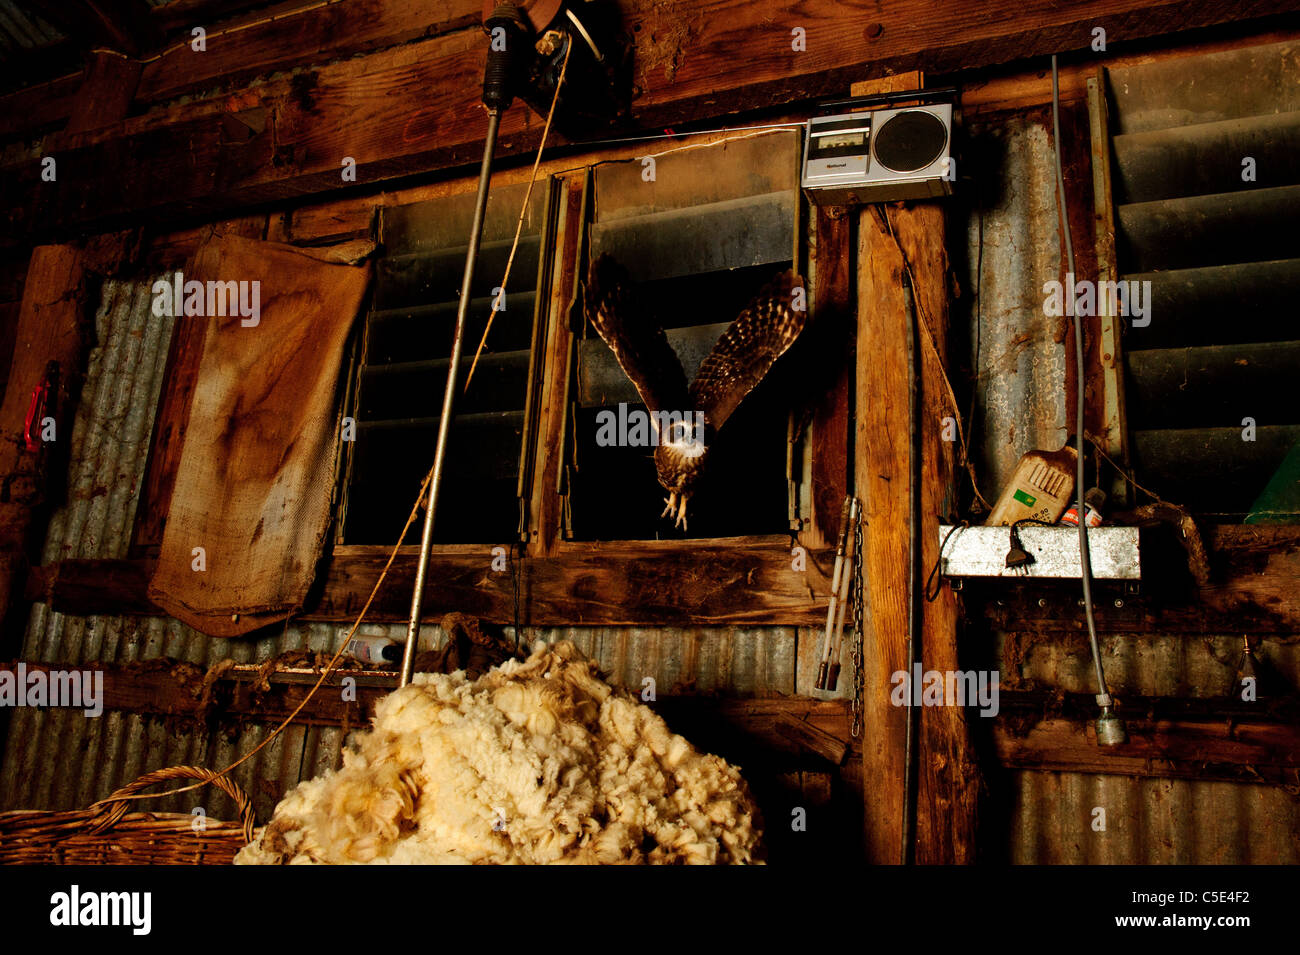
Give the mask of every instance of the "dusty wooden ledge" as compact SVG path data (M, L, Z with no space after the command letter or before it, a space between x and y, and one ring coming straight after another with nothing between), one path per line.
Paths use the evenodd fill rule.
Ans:
M522 560L520 586L523 621L532 626L572 625L709 626L742 625L816 626L824 624L833 556L830 551L805 551L798 571L788 538L761 537L695 541L565 544L556 555ZM27 599L45 602L53 611L77 615L105 614L158 615L164 612L147 597L153 562L142 560L68 560L32 569L27 586ZM437 548L431 560L424 609L429 619L457 610L497 623L513 623L515 610L511 572L494 572L490 546ZM351 547L327 560L299 620L351 623L356 618L388 558L388 547ZM365 619L375 622L398 622L408 619L416 560L415 549L402 550Z

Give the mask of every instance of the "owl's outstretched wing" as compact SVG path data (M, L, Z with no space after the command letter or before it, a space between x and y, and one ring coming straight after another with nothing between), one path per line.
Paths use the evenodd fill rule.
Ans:
M585 302L587 318L613 352L616 359L650 411L687 412L688 391L684 372L679 359L669 343L661 324L648 315L633 293L626 269L608 254L601 254L590 266Z
M767 284L726 330L702 363L689 390L691 408L703 411L713 429L719 429L744 398L763 378L777 359L790 347L804 327L807 311L802 278L792 270L788 270Z

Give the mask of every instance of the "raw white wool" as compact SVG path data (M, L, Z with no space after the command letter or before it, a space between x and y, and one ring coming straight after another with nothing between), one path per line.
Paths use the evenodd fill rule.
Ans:
M423 674L377 703L374 726L345 751L343 768L299 785L280 804L257 841L242 850L235 861L245 864L320 863L652 863L749 863L757 861L760 841L759 814L739 771L717 756L699 753L628 691L608 686L570 641L548 646L539 642L526 662L511 660L470 682L462 670L450 675Z

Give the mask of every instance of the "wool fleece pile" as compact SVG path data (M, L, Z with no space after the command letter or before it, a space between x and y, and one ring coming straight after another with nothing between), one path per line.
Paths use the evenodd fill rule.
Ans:
M698 752L628 691L608 686L570 641L537 645L527 661L510 660L472 682L463 674L418 674L411 685L393 692L377 705L374 726L345 751L343 768L299 785L282 801L257 841L241 850L236 863L550 864L555 863L743 864L757 861L760 843L759 813L738 770L718 757Z

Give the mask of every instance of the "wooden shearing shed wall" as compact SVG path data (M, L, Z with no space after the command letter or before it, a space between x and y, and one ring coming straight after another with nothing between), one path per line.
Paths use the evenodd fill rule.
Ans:
M507 318L520 340L488 349L458 431L480 435L456 493L500 496L489 541L472 536L488 519L451 498L455 527L434 543L421 641L444 647L443 613L472 613L518 642L572 640L616 684L638 693L696 746L740 766L764 813L771 862L900 861L905 713L889 699L908 627L908 390L916 381L925 427L919 465L923 572L941 561L939 526L982 514L1028 449L1061 447L1082 388L1090 438L1144 487L1106 471L1115 511L1151 503L1146 487L1196 515L1205 566L1167 520L1144 537L1142 588L1098 587L1102 658L1131 740L1116 750L1096 746L1091 660L1075 585L944 580L921 614L925 666L997 672L1002 686L997 716L949 706L920 714L916 862L1300 863L1300 525L1251 520L1255 495L1300 439L1300 417L1276 398L1293 378L1300 247L1288 228L1300 203L1300 3L1113 0L1073 5L806 2L786 11L740 0L622 0L620 32L632 53L630 110L622 125L584 143L549 134ZM155 768L227 765L253 749L298 703L365 603L432 456L436 399L408 410L407 394L438 391L448 354L380 354L385 319L454 310L454 295L432 296L426 271L464 251L446 223L467 218L484 126L479 99L485 45L479 0L149 1L122 19L87 15L86 37L48 19L12 30L0 103L0 193L11 226L0 239L0 615L0 664L103 670L106 711L0 709L0 809L80 809ZM341 400L362 409L363 439L340 453L324 556L300 612L246 636L210 636L168 614L152 591L205 343L201 323L157 314L151 289L222 240L367 253L375 273L340 368ZM719 480L733 482L693 536L646 531L657 488L640 458L599 473L576 433L598 408L637 398L581 316L584 255L623 242L659 243L633 270L651 286L680 280L716 305L780 261L808 277L813 335L736 426L757 442ZM942 201L856 208L812 206L797 189L798 123L823 99L921 86L960 89L956 195ZM233 773L264 823L289 789L338 765L345 739L396 684L392 673L360 675L357 698L322 692L281 736ZM856 735L851 662L832 693L815 689L841 499L852 490L865 499L862 732ZM1089 327L1084 380L1075 373L1070 322L1044 313L1044 283L1065 278L1052 152L1059 148L1079 275L1152 282L1150 329L1113 320ZM490 301L545 120L517 103L503 119L494 195L476 302ZM418 548L404 547L360 632L404 640ZM24 415L53 362L58 440L40 454L23 449ZM1234 698L1243 638L1279 682L1259 705ZM210 789L157 801L158 810L235 818L228 797ZM698 361L734 313L669 331ZM650 147L668 184L646 208L628 195ZM1061 54L1061 142L1053 136L1048 55ZM912 311L931 331L914 376L905 345ZM399 468L358 457L387 440L411 451ZM1228 440L1256 418L1260 439L1243 450ZM958 442L939 435L954 407L965 425ZM47 45L51 73L21 79ZM1259 180L1238 176L1245 154L1259 160ZM200 54L187 41L197 24L209 38Z

